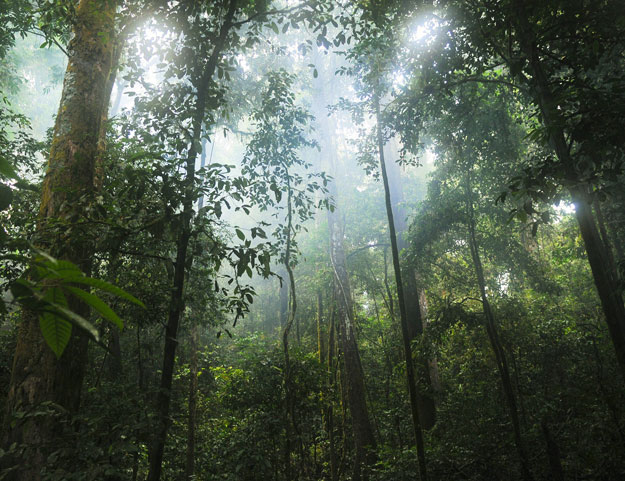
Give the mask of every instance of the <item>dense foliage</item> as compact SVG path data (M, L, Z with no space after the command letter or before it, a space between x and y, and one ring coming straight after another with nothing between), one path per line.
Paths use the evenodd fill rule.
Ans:
M7 0L0 3L0 374L3 419L0 440L0 480L414 480L616 480L625 478L625 146L621 119L625 116L625 10L619 0L302 1Z

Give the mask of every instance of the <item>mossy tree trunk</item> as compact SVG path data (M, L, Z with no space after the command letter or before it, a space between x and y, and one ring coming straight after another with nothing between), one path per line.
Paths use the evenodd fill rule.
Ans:
M335 304L333 304L328 331L327 360L327 370L328 374L327 387L325 395L327 401L325 420L329 440L330 476L331 481L338 481L338 459L335 445L334 412L334 407L336 384L335 351L336 351L335 342L335 332L336 328L335 324L336 312Z
M78 226L89 216L88 210L95 191L95 175L99 139L109 100L108 84L113 60L117 0L81 0L77 7L73 38L68 46L69 58L43 188L38 222L37 243L58 258L68 260L76 264L86 273L90 272L93 247L88 234ZM78 409L87 353L88 338L77 329L73 330L71 340L59 360L43 340L36 313L24 309L18 335L7 401L7 410L2 441L5 447L13 443L24 444L23 461L7 479L34 481L40 479L40 470L44 465L48 450L54 450L56 436L60 434L58 425L49 417L25 417L15 423L9 423L13 415L20 411L33 413L42 402L53 402L71 413ZM69 298L69 307L83 317L88 317L88 307Z

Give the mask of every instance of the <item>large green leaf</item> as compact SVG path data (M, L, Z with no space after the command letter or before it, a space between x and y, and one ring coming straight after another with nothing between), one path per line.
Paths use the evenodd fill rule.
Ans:
M45 340L57 357L61 356L71 337L72 327L72 323L87 332L96 342L99 341L99 333L95 326L83 317L68 308L66 298L61 288L57 286L47 289L43 295L33 292L36 298L45 303L45 307L41 309L39 318L41 331Z
M99 333L96 327L84 318L78 314L65 307L57 305L54 305L53 308L57 310L61 314L68 320L72 323L76 325L84 330L97 342L99 341Z
M72 325L69 321L59 315L56 309L44 311L39 317L40 327L44 338L46 342L59 359L71 338ZM49 302L51 306L57 307L64 307L67 305L65 297L60 288L55 287L48 290L43 297L45 301Z
M69 286L64 286L65 289L73 294L91 307L99 312L102 316L116 325L120 330L123 329L123 321L108 305L97 296L78 288Z
M33 263L37 266L39 274L42 278L64 279L68 276L83 276L82 272L76 265L69 261L55 259L46 254L45 257L40 254Z
M108 292L139 306L145 308L144 303L125 291L103 280L91 278L86 276L80 276L72 274L63 277L63 280L67 282L71 282L83 284Z

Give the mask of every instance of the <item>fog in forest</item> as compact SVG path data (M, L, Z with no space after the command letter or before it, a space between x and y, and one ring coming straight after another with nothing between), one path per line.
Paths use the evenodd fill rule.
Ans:
M616 480L625 478L625 135L625 12L620 1L386 1L21 0L0 2L0 332L0 480L271 480L390 481L413 480Z

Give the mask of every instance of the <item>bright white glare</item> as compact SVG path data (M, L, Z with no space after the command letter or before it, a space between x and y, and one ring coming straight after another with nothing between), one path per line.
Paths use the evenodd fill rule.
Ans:
M422 157L422 164L425 166L434 166L434 164L437 158L436 153L431 148L427 148L424 153Z
M434 18L425 19L420 18L407 28L407 39L408 43L426 45L430 44L434 39L441 24L438 19Z
M241 54L238 54L236 58L239 66L244 73L249 73L251 69L249 65L245 56Z
M398 87L402 87L406 86L407 80L404 74L398 71L397 71L393 73L393 86L397 88Z
M164 50L165 45L164 41L167 37L166 33L162 31L154 26L148 26L143 29L142 36L153 48L153 56L150 58L145 60L145 62L142 66L145 70L145 79L148 83L155 84L159 83L162 79L162 68L158 68L158 62L155 61L154 55L158 56L158 52Z
M559 217L562 217L566 215L570 215L575 213L575 207L573 203L562 201L561 200L558 204L553 206L554 209Z
M508 272L503 272L497 276L497 282L501 293L505 295L508 294L510 282L510 273Z
M430 30L427 25L417 25L417 26L414 30L410 38L410 40L414 42L418 42L420 41L427 36L430 32Z

